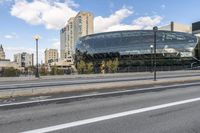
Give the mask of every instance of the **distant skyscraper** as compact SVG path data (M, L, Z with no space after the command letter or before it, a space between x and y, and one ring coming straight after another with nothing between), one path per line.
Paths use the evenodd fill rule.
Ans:
M72 59L72 52L74 48L74 46L80 37L88 35L93 33L94 31L94 27L93 20L94 18L92 14L88 12L80 12L74 17L73 17L68 20L68 24L63 28L61 29L60 34L60 40L61 48L60 46L61 59L67 59L70 63L70 61L74 61Z
M172 22L168 25L166 25L159 28L159 30L172 31L177 32L181 32L192 33L192 29L190 25L183 24L174 22Z
M0 60L5 60L5 54L2 44L0 46Z
M58 50L56 49L46 49L44 53L45 53L45 64L49 64L53 62L58 60Z
M15 62L21 67L26 67L33 66L34 62L34 55L33 54L29 54L25 52L21 53L19 53L14 55L14 62Z

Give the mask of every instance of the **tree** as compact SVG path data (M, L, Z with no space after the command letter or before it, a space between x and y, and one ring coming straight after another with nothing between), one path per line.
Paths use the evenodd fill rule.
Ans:
M112 61L110 60L106 62L106 64L107 72L110 73L112 72Z
M118 58L114 58L116 59L112 62L111 68L113 72L117 72L119 64L119 62Z
M81 74L85 73L86 64L82 59L79 63L78 61L77 67L78 73L82 73Z
M48 75L48 72L45 66L46 65L42 65L40 70L40 74L41 76L45 76Z
M3 68L1 72L2 72L1 76L4 77L15 77L20 75L20 70L16 69L12 67L8 67L10 68Z
M107 61L106 63L106 67L109 73L112 73L117 72L118 66L119 66L119 62L118 58L115 58L112 62L112 60Z
M57 65L56 67L55 65L51 67L50 75L57 75Z
M102 74L103 73L104 75L105 71L106 63L104 60L101 62L100 69Z
M89 74L93 73L93 63L89 62L91 63L88 63L86 64L87 68L87 73Z
M60 69L55 65L51 67L50 75L64 75L64 70L62 69Z
M57 75L64 75L64 70L62 69L57 69Z

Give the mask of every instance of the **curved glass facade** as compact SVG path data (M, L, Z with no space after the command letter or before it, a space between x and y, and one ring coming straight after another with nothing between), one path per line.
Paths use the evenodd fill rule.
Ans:
M80 39L75 48L76 61L85 60L85 61L104 60L114 57L118 57L121 61L121 66L123 66L122 63L126 64L131 61L135 60L142 62L139 65L147 66L150 63L144 63L146 59L146 61L151 60L149 56L152 52L150 45L154 45L154 32L151 30L140 30L136 31L122 31L102 33L90 35L80 38ZM199 51L198 38L191 34L179 32L163 31L157 31L157 51L158 65L159 63L159 59L166 59L170 57L171 60L177 59L176 62L182 60L183 57L187 60L191 60L194 58L199 58ZM122 60L127 60L126 63ZM133 65L135 63L128 63ZM130 60L127 59L129 56ZM165 63L161 65L166 65Z

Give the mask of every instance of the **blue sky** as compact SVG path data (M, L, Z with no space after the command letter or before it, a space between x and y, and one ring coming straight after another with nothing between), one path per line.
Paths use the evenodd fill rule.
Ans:
M92 12L94 14L95 18L94 22L95 26L95 32L103 32L116 30L137 29L151 29L153 25L158 25L158 26L167 24L172 21L188 24L196 21L200 21L200 17L199 10L200 0L33 0L0 0L0 43L3 44L4 48L6 52L6 58L13 60L13 54L21 52L35 52L35 47L33 38L32 38L34 34L38 34L41 36L40 45L40 60L44 60L43 53L45 48L59 48L59 29L64 26L68 18L74 16L79 11L84 10Z

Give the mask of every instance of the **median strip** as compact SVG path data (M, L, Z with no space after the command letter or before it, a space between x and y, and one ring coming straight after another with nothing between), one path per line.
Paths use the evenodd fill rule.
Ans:
M149 80L143 80L123 81L115 82L97 83L83 84L85 85L79 84L67 85L63 86L45 87L22 88L16 89L0 90L0 99L3 99L17 97L23 97L36 96L47 95L63 93L74 92L97 91L95 90L105 90L109 89L113 91L117 89L128 88L143 88L149 86L165 85L172 84L179 84L195 82L199 82L200 80L200 76L193 76L195 77L169 78L163 79L159 79L156 82L148 79Z
M110 92L101 93L93 94L89 94L81 95L66 97L57 98L49 99L38 100L30 101L20 102L14 103L2 104L0 105L0 109L3 108L14 107L23 106L32 105L40 103L46 104L49 103L59 102L60 101L75 100L87 98L91 98L95 97L96 98L98 97L113 96L125 94L126 94L143 93L153 91L157 91L166 89L170 89L183 87L192 86L199 86L200 84L200 83L190 83L186 84L174 85L165 86L153 87L137 89L129 90L116 91Z

